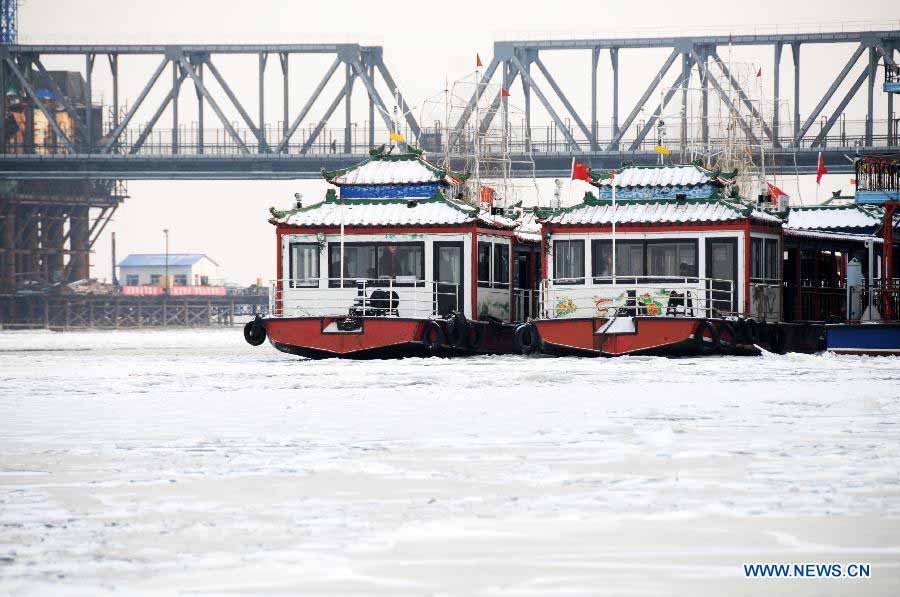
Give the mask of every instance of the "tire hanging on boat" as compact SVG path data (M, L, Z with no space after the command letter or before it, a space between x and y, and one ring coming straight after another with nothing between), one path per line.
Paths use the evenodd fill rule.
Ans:
M468 329L467 345L472 351L476 351L480 349L483 341L484 340L485 330L484 326L479 324L470 322Z
M732 326L730 322L724 321L719 325L718 334L718 340L717 344L720 351L724 353L728 353L734 349L737 343L737 338L734 326Z
M783 328L779 326L769 326L768 342L771 352L779 353L783 353L785 346L785 333Z
M471 325L468 321L463 313L457 312L449 322L449 327L447 335L447 340L450 346L457 348L465 348L469 342L470 333L469 329Z
M743 320L745 321L746 336L749 343L754 344L759 343L759 327L756 320L752 319Z
M437 353L445 344L445 334L439 323L433 320L429 320L425 323L422 337L422 341L427 351L432 355Z
M243 330L245 341L252 346L260 346L265 341L267 333L265 327L262 323L258 315L255 319L246 323Z
M701 354L711 354L715 352L719 345L719 334L715 327L707 320L701 320L695 329L694 334L695 341L698 349ZM705 337L708 332L710 340L705 340Z
M533 353L539 349L540 343L540 338L536 327L530 323L526 323L517 327L514 334L515 345L520 352L524 355L528 355Z

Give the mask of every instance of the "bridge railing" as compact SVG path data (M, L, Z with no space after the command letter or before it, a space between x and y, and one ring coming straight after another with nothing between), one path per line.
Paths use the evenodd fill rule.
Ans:
M205 129L201 132L196 126L183 126L176 130L161 128L152 130L133 154L143 156L197 155L224 156L242 156L243 151L225 129ZM588 138L576 137L577 148L573 146L555 125L533 126L529 130L521 124L509 127L508 151L512 154L568 154L610 149L614 130L610 127L597 127L597 140L593 145ZM365 156L371 147L368 126L351 127L348 140L345 128L324 128L311 144L307 141L314 135L314 127L299 128L280 153L285 155L338 156L354 155ZM847 148L865 147L866 119L845 119L817 141L824 122L812 127L799 143L794 143L792 126L783 123L774 139L761 134L759 143L749 144L755 150L761 146L765 150L797 148L807 149L836 147ZM452 137L444 127L423 127L418 140L406 130L406 138L426 150L434 160L446 152L446 145ZM252 154L275 152L281 140L282 131L280 125L265 128L266 145L262 148L251 129L235 127L237 133ZM65 148L48 135L41 142L28 145L16 140L7 143L6 154L64 154ZM900 127L892 127L888 135L888 120L875 120L871 147L900 147ZM644 123L639 121L618 141L617 148L622 151L653 152L659 140L647 138L631 148ZM124 131L112 153L130 156L145 130L139 127ZM454 140L450 153L451 157L473 154L475 141L468 135ZM489 136L481 139L481 151L489 155L500 155L502 139ZM689 128L687 149L702 150L707 146L697 130ZM669 131L663 144L674 152L682 149L681 139ZM374 129L375 146L388 140L387 129ZM712 134L707 142L714 147L721 147L729 140Z

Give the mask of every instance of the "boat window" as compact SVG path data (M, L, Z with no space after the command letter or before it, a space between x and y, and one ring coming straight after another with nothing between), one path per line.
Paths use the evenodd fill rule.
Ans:
M751 238L751 278L757 280L777 280L779 271L778 264L779 255L778 248L778 239Z
M490 269L491 265L491 247L492 243L488 242L478 242L477 277L478 285L484 287L490 287L491 283Z
M406 243L344 243L344 287L355 287L358 280L366 280L368 285L378 285L378 281L388 281L393 280L396 285L411 285L424 279L424 242L408 242ZM329 287L340 287L340 242L331 242L329 246Z
M619 282L618 278L625 276L641 277L645 275L644 261L645 243L641 241L616 241L616 273L617 282Z
M695 241L648 241L646 245L647 276L674 277L696 277L698 272L697 263L697 245Z
M650 241L616 240L616 278L618 283L627 283L631 279L643 276L676 277L687 277L696 278L698 274L697 241L655 240ZM612 271L612 241L605 239L592 240L592 274L595 283L611 283Z
M584 252L584 240L553 240L554 269L554 284L583 284L585 267Z
M319 247L318 243L291 243L289 253L290 288L305 287L317 287L319 283Z
M173 276L173 284L176 286L187 286L187 274L181 274Z
M138 275L127 275L126 278L126 285L133 286L139 285L140 284Z
M494 249L494 271L493 286L497 288L507 288L509 284L509 246L502 244L495 244Z

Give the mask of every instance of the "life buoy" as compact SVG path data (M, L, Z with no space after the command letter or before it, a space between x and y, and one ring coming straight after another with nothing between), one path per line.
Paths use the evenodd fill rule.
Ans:
M720 351L727 353L733 350L737 343L737 338L734 327L728 321L722 321L718 327L718 347Z
M445 344L445 334L439 323L433 320L430 320L425 323L422 338L423 343L430 354L436 354Z
M540 343L540 338L536 327L530 323L520 325L516 329L514 335L515 344L518 350L524 355L529 355L539 349Z
M252 346L259 346L265 341L267 333L265 327L262 323L258 315L255 319L246 323L243 330L245 341Z
M719 335L715 327L707 320L701 320L698 324L694 331L694 337L696 345L700 353L705 354L711 354L716 351L719 345Z

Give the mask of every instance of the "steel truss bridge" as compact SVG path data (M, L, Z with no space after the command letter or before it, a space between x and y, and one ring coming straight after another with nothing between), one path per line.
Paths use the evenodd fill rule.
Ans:
M387 105L397 98L403 118L400 132L429 151L443 154L448 142L451 157L460 155L477 98L473 95L460 119L449 128L420 126L383 59L382 48L352 44L253 45L12 45L0 47L0 88L12 81L24 92L27 110L43 112L54 131L50 142L27 137L20 143L4 143L0 152L0 179L291 179L319 177L320 167L339 167L358 161L394 127ZM625 159L647 164L656 160L654 128L677 93L685 95L697 71L703 99L699 124L689 124L686 113L674 124L680 135L669 143L675 153L686 147L689 126L699 126L703 142L717 143L710 125L711 104L718 101L734 114L748 143L765 151L769 170L785 174L813 172L820 150L831 172L851 172L848 156L887 152L898 146L898 124L893 112L893 94L887 93L887 112L882 119L875 112L875 100L882 91L877 82L880 64L895 64L895 53L900 45L900 30L821 33L497 42L482 75L483 88L496 77L506 89L520 83L524 100L524 122L510 127L512 161L520 163L533 156L537 176L565 176L573 156L598 168L616 167ZM95 111L78 106L57 87L52 91L74 124L74 131L61 130L46 99L35 88L36 75L46 75L45 57L79 58L84 63L85 105L91 106L96 57L106 56L112 83L111 121L98 123ZM721 48L731 45L757 48L756 61L763 64L765 52L773 58L773 105L781 104L781 57L788 50L793 62L793 116L789 123L780 122L779 109L764 117L721 56ZM648 80L645 91L620 120L619 51L664 48L670 53L656 72L628 74ZM835 71L820 73L832 81L824 94L800 103L801 47L814 51L826 44L850 45L848 60ZM592 63L582 82L590 84L589 116L574 105L541 56L558 51L589 51ZM154 56L159 62L140 87L127 92L129 110L120 113L120 57L132 55ZM216 66L221 55L257 55L259 68L258 85L231 83ZM598 115L598 65L607 54L612 74L610 114ZM305 53L334 56L324 74L291 72L291 58ZM186 81L195 90L198 120L187 126L178 120L179 97ZM350 100L357 80L368 98L368 120L361 125L353 121ZM866 84L866 118L856 121L844 118L845 108ZM264 110L267 93L282 94L282 110L275 125L268 121ZM310 81L308 96L299 101L289 96L291 75ZM276 58L282 75L280 89L267 89L264 72ZM531 123L534 99L550 121L546 126ZM336 79L340 89L330 101L321 98L329 82ZM0 114L0 139L8 139L6 105ZM146 99L159 86L168 91L157 105ZM677 62L681 73L662 91L662 83ZM386 104L376 85L379 77L390 96ZM156 125L167 111L171 113L167 129ZM333 126L340 107L344 112L342 126ZM507 100L498 93L491 101L494 107ZM512 174L530 177L532 169L518 169ZM171 83L161 82L165 70L171 69ZM207 125L207 108L213 112L213 126ZM477 126L490 126L490 115ZM259 111L252 116L244 102Z

